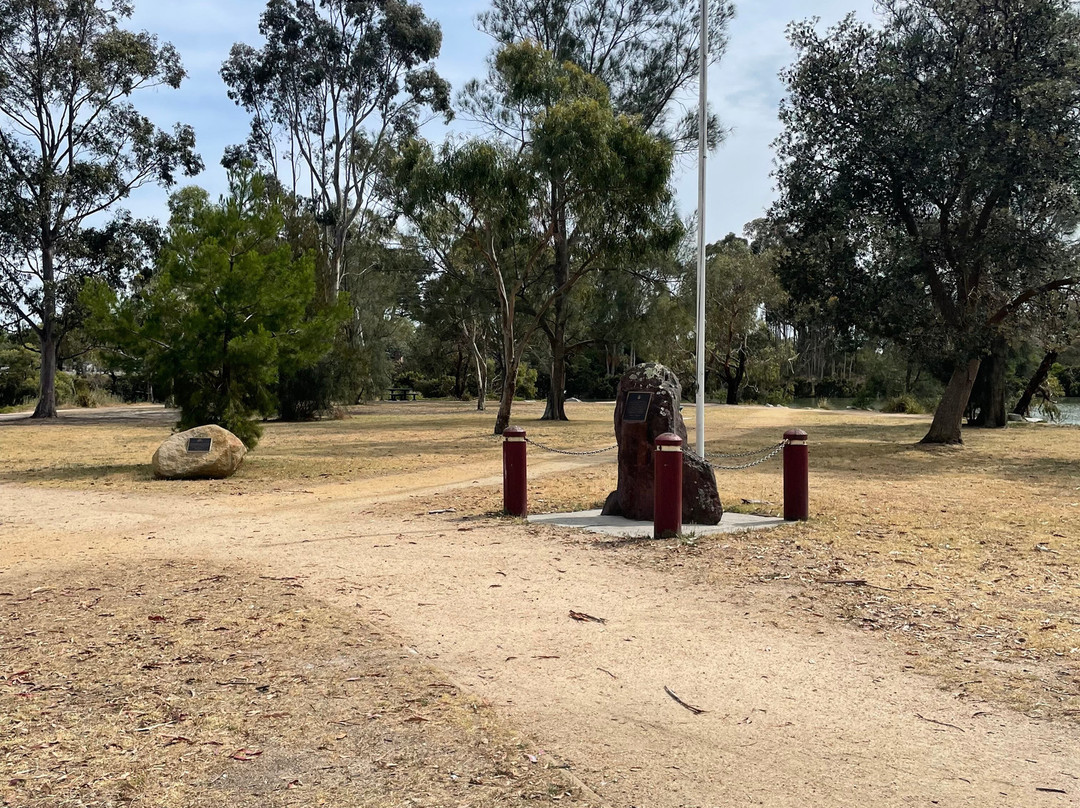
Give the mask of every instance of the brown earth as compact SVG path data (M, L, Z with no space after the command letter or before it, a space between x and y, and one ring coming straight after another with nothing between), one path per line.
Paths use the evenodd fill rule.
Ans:
M147 460L170 426L160 409L68 415L52 425L0 420L0 791L9 805L410 805L560 804L634 806L1069 805L1080 795L1077 544L1080 527L1069 428L1023 429L971 434L963 450L915 448L925 418L754 408L709 408L709 450L723 453L770 445L791 425L811 432L812 521L771 532L660 542L606 540L490 516L499 506L499 451L487 416L456 406L421 403L366 407L348 421L271 426L237 477L221 482L154 482ZM533 510L595 507L614 483L613 454L577 458L529 450ZM571 424L541 424L536 404L517 408L518 422L548 445L586 449L610 443L611 405L575 405ZM779 501L779 472L774 461L746 471L718 474L724 504ZM265 723L266 695L292 701L285 714ZM376 730L334 723L373 713ZM373 671L388 674L382 691L364 682ZM604 623L572 621L570 610L604 618ZM705 712L692 714L666 691Z

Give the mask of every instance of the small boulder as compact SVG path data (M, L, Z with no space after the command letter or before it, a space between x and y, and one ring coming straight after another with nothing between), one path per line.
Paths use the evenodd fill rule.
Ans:
M247 451L242 441L232 433L218 425L205 425L172 435L160 445L154 454L152 462L155 476L164 479L222 479L231 476L240 466Z

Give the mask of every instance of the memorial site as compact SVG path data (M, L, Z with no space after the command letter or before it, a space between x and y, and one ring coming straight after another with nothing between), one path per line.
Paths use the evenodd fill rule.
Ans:
M1069 806L1080 802L1080 6L1070 0L780 0L762 4L668 0L480 0L470 5L404 0L0 0L0 808L485 808L553 805L598 808Z

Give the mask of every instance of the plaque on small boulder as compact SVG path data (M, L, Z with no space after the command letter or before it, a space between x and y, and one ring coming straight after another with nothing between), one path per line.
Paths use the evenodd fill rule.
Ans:
M626 398L626 403L623 412L623 418L624 422L645 422L649 409L653 393L649 392L635 391L627 393Z
M242 441L232 433L218 425L205 425L172 435L160 445L153 457L153 468L155 476L166 479L222 479L230 476L239 468L247 451Z
M614 422L618 448L618 488L608 496L603 509L604 515L619 515L638 520L652 520L654 505L654 440L661 434L671 432L680 436L686 447L687 431L679 410L681 386L676 375L664 366L654 363L646 363L632 368L621 378L616 403ZM718 524L723 513L712 468L704 460L684 450L682 516L684 524Z

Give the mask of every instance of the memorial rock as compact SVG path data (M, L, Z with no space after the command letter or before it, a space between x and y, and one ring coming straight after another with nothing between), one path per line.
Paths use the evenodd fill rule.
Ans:
M619 515L638 520L652 520L654 503L654 442L657 436L669 432L680 435L686 448L687 433L679 408L681 397L681 385L674 373L660 364L646 363L631 368L622 378L619 385L614 418L615 432L618 445L618 488L608 496L603 509L603 515ZM706 462L688 451L684 451L682 519L685 524L718 524L723 513L713 470Z
M216 425L205 425L172 435L160 445L154 454L152 462L155 476L164 479L221 479L231 476L241 465L247 450L241 440L228 430Z

